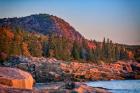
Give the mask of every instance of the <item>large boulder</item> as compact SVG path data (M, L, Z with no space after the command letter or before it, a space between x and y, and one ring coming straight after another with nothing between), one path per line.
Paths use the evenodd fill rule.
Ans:
M26 89L32 89L33 83L33 79L31 75L29 73L16 68L2 67L0 67L0 84L8 86L13 88Z

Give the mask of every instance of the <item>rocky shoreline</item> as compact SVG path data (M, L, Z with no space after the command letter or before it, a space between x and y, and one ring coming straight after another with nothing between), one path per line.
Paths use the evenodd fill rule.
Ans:
M17 57L12 57L0 67L1 70L0 75L0 92L5 93L56 93L109 93L107 89L99 88L94 88L86 85L86 84L80 82L90 81L103 80L114 80L135 79L140 79L140 72L139 74L140 68L140 63L139 63L135 61L118 61L113 63L103 64L105 63L100 64L90 63L81 63L77 61L67 62L61 60L57 60L54 58L38 58L34 57L26 58L28 57L15 56ZM38 87L38 84L44 84L45 81L47 85L40 85L41 87L42 88ZM34 82L35 87L31 88L30 86L34 85L33 84ZM4 72L5 71L10 72L8 73ZM5 84L5 80L7 81ZM2 70L2 68L3 69L3 73ZM33 77L28 77L31 76Z
M102 62L101 64L89 63L86 62L82 63L77 61L65 62L67 61L57 60L54 58L46 58L40 57L42 58L32 57L28 58L26 57L18 56L16 57L11 57L8 61L4 63L4 66L9 67L15 67L28 72L32 74L33 78L39 83L48 82L55 81L53 82L64 81L80 81L80 82L84 81L88 81L105 80L115 80L134 79L140 79L140 63L136 61L129 60L125 61L119 61L111 63L104 63Z
M32 76L29 73L16 68L4 67L0 67L0 93L109 93L106 89L98 88L94 88L86 85L86 84L78 82L69 82L71 81L63 82L59 82L43 83L38 83L34 84L34 87L33 84L34 83L33 80Z
M34 91L38 92L39 93L45 93L47 91L49 93L109 93L107 89L100 88L96 88L88 86L84 83L78 82L71 82L67 83L63 82L53 82L55 83L41 84L40 84L38 88L37 85L34 89Z
M57 82L53 83L49 83L45 86L44 87L42 85L39 87L43 87L41 88L35 87L32 88L34 89L26 89L14 88L9 86L1 85L0 83L0 93L110 93L107 89L101 88L96 88L88 86L86 84L78 82L74 82L73 84L68 83L70 84L67 84L63 82Z

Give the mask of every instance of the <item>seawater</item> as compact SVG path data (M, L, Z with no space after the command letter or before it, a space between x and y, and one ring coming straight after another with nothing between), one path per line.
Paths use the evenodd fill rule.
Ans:
M87 82L86 84L93 87L100 87L108 89L110 92L115 93L140 93L140 80L112 80L110 81L101 81Z

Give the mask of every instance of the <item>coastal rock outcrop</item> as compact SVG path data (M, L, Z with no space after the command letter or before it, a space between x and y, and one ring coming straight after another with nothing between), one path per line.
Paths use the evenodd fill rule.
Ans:
M0 84L10 87L14 88L23 89L32 89L33 83L33 79L31 75L29 73L16 68L2 67L0 67Z
M56 60L55 58L49 58L39 57L41 58L33 57L28 57L30 58L20 56L20 57L11 58L9 61L5 62L5 66L16 67L23 70L30 72L35 80L38 82L42 82L61 81L67 81L69 80L76 81L99 80L114 80L133 79L140 79L140 72L139 74L140 68L140 63L139 63L135 61L119 61L112 63L101 64L89 63L81 63L77 61L68 62L60 60Z
M79 83L75 83L75 82L84 81L106 80L113 80L134 79L140 79L140 63L139 63L135 61L119 61L112 63L101 64L89 63L81 63L77 61L68 62L60 60L58 60L54 58L49 58L39 57L41 58L33 57L29 57L17 56L12 58L3 64L8 67L0 67L0 89L3 89L4 92L2 93L7 93L7 91L11 91L13 90L15 91L10 93L23 93L19 91L23 91L22 90L29 92L38 93L47 93L45 92L52 93L56 92L65 93L72 93L70 92L79 93L103 93L107 93L106 89L90 87L84 84ZM35 79L37 83L42 83L47 82L48 87L44 86L46 87L43 89L32 88L33 82L33 78ZM69 82L73 82L73 84L69 84ZM32 76L29 74L31 72ZM13 68L8 68L11 67ZM26 71L28 72L23 72ZM17 91L19 92L14 92Z
M140 75L138 71L140 71L139 68L140 70L140 63L136 62L131 62L119 61L114 63L102 64L98 65L93 63L84 63L72 62L68 64L64 63L61 63L61 67L65 73L67 73L72 74L72 75L75 81L76 80L80 81L93 80L116 80L129 79L127 78L132 79L138 79Z

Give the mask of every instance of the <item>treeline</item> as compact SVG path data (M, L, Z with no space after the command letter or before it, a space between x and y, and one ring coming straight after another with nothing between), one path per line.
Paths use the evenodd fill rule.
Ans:
M8 26L4 26L0 28L0 61L3 61L7 59L11 56L21 55L23 56L46 57L54 57L58 59L67 60L74 60L98 62L100 60L107 62L110 62L123 59L128 59L128 50L126 50L125 46L117 44L113 44L111 40L107 39L107 41L104 39L102 43L101 43L94 41L90 41L96 45L96 48L90 48L88 44L89 41L85 39L84 39L81 41L80 42L76 40L75 41L71 40L66 37L60 36L54 34L48 35L44 35L37 33L32 33L24 31L25 30L19 27L13 28L12 28Z
M116 44L114 43L110 40L109 39L105 40L105 37L103 41L104 42L98 42L94 41L96 40L92 41L95 45L96 43L96 47L95 49L89 48L89 47L85 45L87 45L86 43L88 42L84 42L81 44L84 44L80 47L75 43L74 42L73 47L72 54L74 59L80 60L84 60L98 63L99 62L103 61L104 62L113 62L119 60L135 59L134 58L134 53L133 55L132 51L126 49L125 45L121 45L116 43Z

